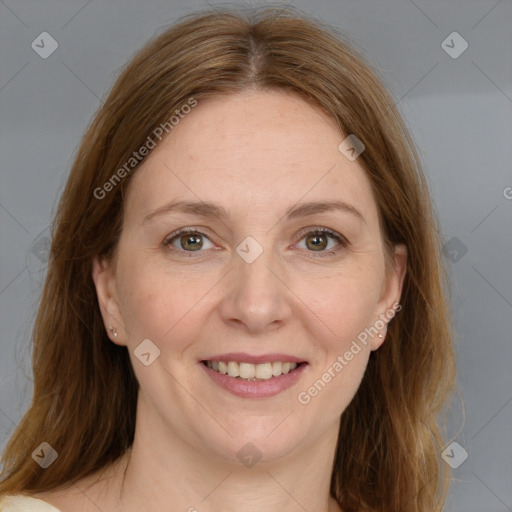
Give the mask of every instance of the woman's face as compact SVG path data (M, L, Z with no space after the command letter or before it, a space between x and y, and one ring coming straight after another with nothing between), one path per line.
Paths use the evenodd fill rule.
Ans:
M268 461L300 453L336 435L340 415L353 397L361 381L370 353L383 343L373 327L385 336L382 319L387 319L399 297L405 266L405 249L398 247L392 271L386 274L383 241L379 227L378 212L369 181L358 160L351 161L337 148L344 139L333 121L300 98L280 92L249 92L206 100L198 104L149 155L132 178L126 198L124 224L114 261L95 262L93 274L106 326L114 326L119 334L114 342L127 346L141 390L138 413L143 415L145 428L177 438L205 454L230 460L259 453ZM259 380L242 380L236 371Z

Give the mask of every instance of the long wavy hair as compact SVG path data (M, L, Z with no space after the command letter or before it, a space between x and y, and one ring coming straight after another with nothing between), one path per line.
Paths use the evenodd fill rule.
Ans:
M450 475L439 455L443 447L443 430L437 420L453 387L455 372L446 276L440 246L440 233L418 152L384 82L345 35L296 9L265 8L248 11L229 9L197 12L184 18L153 39L127 64L85 133L74 162L53 223L48 272L33 332L34 393L30 407L10 438L3 454L0 494L41 492L72 484L121 457L133 443L138 386L126 348L108 341L90 271L94 256L111 257L117 243L123 219L123 193L137 167L100 198L98 192L147 140L148 136L193 97L199 104L204 98L251 89L285 91L303 98L337 121L341 135L355 134L367 147L358 159L370 179L380 214L383 236L388 244L405 243L408 251L407 271L401 299L402 311L391 321L386 341L378 351L372 352L364 378L353 400L342 414L330 491L345 512L429 512L442 510ZM48 442L60 454L49 470L40 468L30 455L42 440Z

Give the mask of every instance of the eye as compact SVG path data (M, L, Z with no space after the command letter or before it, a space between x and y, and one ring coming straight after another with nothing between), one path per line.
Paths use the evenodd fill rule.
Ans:
M336 253L340 247L348 246L348 241L341 235L327 228L315 228L304 233L298 245L300 248L304 248L310 253L317 253L311 257L332 255ZM206 235L193 228L182 228L170 234L164 241L164 245L179 252L201 252L202 249L211 249L215 247ZM300 242L305 241L305 246L301 247Z
M314 257L317 256L333 255L338 251L340 247L344 247L348 245L348 241L341 235L327 228L316 228L305 233L298 245L300 247L300 243L304 242L304 246L300 248L305 248L309 252L319 253L321 254L310 255Z
M175 232L174 232L165 239L164 244L166 247L170 246L178 251L193 252L201 251L201 249L208 249L213 248L212 242L202 233L192 228L183 228ZM206 248L205 245L205 241L207 241Z

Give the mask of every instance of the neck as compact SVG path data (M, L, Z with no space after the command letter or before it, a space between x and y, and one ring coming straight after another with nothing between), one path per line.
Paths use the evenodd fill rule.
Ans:
M198 448L183 440L167 426L155 429L155 418L149 418L154 413L139 402L135 439L132 448L116 464L114 484L109 486L115 510L157 512L180 510L190 512L233 512L243 510L249 512L265 510L269 512L286 510L332 512L341 510L329 492L333 460L339 424L334 424L330 430L310 445L303 445L293 453L265 461L265 457L250 468L239 462L228 460L213 452L208 453L205 447Z

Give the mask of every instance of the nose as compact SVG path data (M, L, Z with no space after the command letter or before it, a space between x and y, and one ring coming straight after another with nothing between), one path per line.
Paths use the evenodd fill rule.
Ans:
M291 298L293 294L287 286L284 274L272 257L270 250L263 252L254 262L248 263L235 254L234 259L234 266L227 276L226 292L220 306L220 311L223 321L233 326L254 334L277 329L288 321L292 315Z

